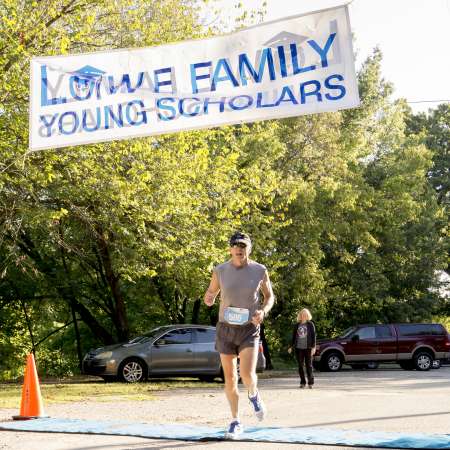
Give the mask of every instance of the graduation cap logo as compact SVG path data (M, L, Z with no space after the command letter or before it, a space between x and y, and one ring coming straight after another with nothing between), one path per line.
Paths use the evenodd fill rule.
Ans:
M287 44L296 43L298 46L309 38L305 36L283 31L274 36L264 43L264 46L274 48Z
M271 38L263 44L265 47L269 47L275 49L280 46L289 48L291 44L295 44L298 48L298 56L301 66L304 62L305 58L303 49L299 46L310 38L306 36L292 33L286 31L282 31ZM286 64L287 69L290 69L292 66L291 61L287 59Z
M89 65L87 65L71 73L74 80L74 86L79 96L80 95L85 94L90 89L91 85L95 85L100 83L105 72L99 69Z

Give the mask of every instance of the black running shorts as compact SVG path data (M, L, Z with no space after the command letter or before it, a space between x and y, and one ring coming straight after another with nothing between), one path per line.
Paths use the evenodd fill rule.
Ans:
M216 334L215 349L221 354L239 355L240 351L246 348L256 347L259 345L260 327L250 323L240 326L232 325L222 322L218 322L216 326Z

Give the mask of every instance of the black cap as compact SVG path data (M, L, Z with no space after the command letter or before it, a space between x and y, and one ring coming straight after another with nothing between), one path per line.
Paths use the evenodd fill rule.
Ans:
M251 247L251 242L250 238L247 234L240 232L235 232L230 238L229 242L231 247L236 244L241 243L245 244L247 247Z

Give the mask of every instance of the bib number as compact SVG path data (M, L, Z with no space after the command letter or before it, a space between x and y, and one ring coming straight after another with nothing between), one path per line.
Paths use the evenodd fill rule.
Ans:
M242 325L249 321L249 310L244 308L226 307L224 311L224 318L227 323L234 325Z

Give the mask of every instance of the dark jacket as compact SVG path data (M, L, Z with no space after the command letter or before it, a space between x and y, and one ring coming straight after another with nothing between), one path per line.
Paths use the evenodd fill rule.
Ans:
M312 321L308 321L306 322L307 330L307 348L312 348L316 346L316 332L314 323ZM300 324L299 322L295 324L293 331L291 344L292 348L295 348L296 342L297 331Z

